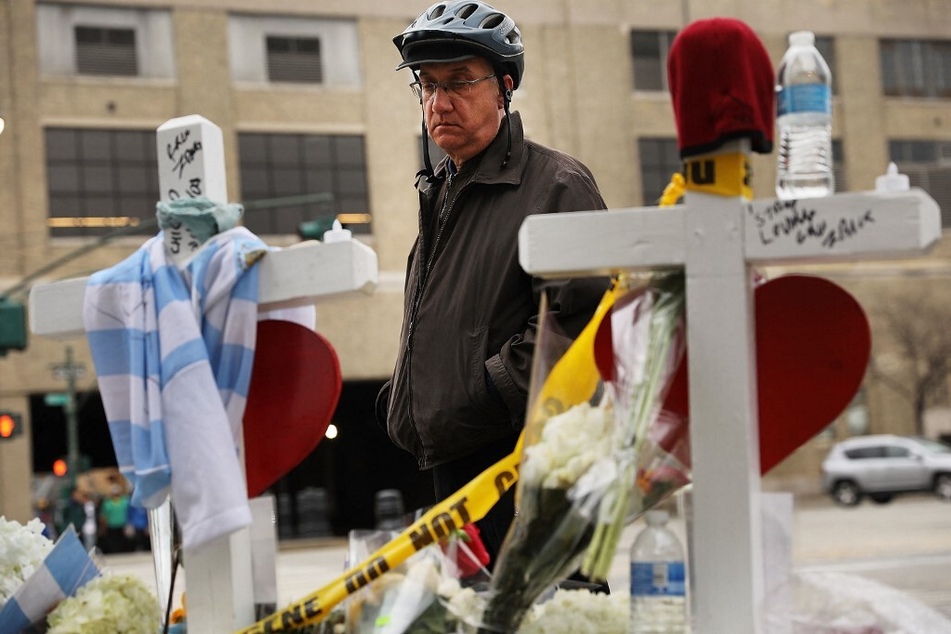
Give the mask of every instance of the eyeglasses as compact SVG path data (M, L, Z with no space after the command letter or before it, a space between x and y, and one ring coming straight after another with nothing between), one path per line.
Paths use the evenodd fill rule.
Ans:
M447 95L451 97L459 97L463 98L469 95L474 84L495 77L495 73L487 76L472 80L455 80L439 82L424 82L416 81L409 84L415 95L421 100L428 101L434 98L436 94L437 88L442 88Z

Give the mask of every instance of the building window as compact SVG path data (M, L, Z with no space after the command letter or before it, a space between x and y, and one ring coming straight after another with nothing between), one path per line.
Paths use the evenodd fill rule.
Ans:
M643 194L643 205L648 206L657 205L664 190L670 181L672 175L677 172L682 172L682 164L676 139L660 138L640 138L638 142L638 146Z
M271 82L321 83L323 76L321 64L321 57L320 40L316 38L267 36L266 41L268 77Z
M951 40L914 40L884 39L880 42L880 58L885 96L926 97L947 98L951 97Z
M130 28L109 28L86 26L75 26L76 66L78 74L122 76L137 76L138 70L135 43L135 31Z
M301 222L332 214L355 233L370 233L369 201L363 137L358 135L326 135L241 133L239 137L240 171L242 196L246 209L244 224L253 232L260 235L296 233ZM296 200L285 203L275 199L313 195L313 200ZM327 194L332 197L328 203Z
M155 130L112 130L69 128L47 128L45 132L46 158L49 207L48 225L52 237L78 237L99 236L119 230L141 233L154 233L156 229L150 221L154 221L156 202L159 196Z
M900 172L908 175L911 186L922 188L934 199L941 209L942 228L951 228L951 141L911 140L891 140L889 144L889 157L898 167Z
M229 15L229 55L232 78L239 84L292 83L318 85L324 87L358 87L362 84L360 46L355 20L255 15Z
M835 183L835 188L837 192L844 192L848 191L845 174L845 163L843 146L841 140L832 139L833 170L833 175Z
M37 3L36 14L39 70L42 75L68 77L79 75L170 79L175 77L175 66L171 16L167 9L135 9Z
M831 88L833 94L838 94L837 79L835 43L834 37L829 36L823 36L815 35L815 46L829 67L832 81Z
M633 62L633 84L635 90L652 91L667 91L667 59L670 46L676 35L675 31L635 31L630 32L630 43Z

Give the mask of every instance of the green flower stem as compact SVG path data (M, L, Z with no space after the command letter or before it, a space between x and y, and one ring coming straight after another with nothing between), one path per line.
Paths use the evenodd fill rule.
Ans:
M629 513L632 492L635 487L638 460L652 422L656 417L660 404L660 391L663 386L661 378L668 372L669 356L674 337L683 312L685 298L683 273L672 273L655 278L648 292L656 292L658 296L651 308L644 379L632 387L631 408L621 430L621 454L632 449L629 459L620 459L619 477L610 494L604 498L599 519L589 548L582 564L582 572L594 580L605 580ZM637 509L637 515L647 509Z

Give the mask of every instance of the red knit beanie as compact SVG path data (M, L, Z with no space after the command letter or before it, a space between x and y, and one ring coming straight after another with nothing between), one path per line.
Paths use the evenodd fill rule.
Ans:
M714 151L727 141L744 137L750 138L752 150L761 153L772 152L774 121L774 73L767 51L752 29L742 21L730 18L712 18L693 22L678 34L671 46L668 61L668 80L678 131L678 144L682 158Z

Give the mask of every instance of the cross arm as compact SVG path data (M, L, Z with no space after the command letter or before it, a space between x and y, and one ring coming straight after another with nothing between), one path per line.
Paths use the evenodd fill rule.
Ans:
M737 198L737 228L743 231L745 259L754 264L882 259L918 256L927 252L941 237L940 209L934 200L921 189L913 188L902 192L861 192L794 201L762 200L747 201ZM642 207L605 212L599 211L536 215L527 217L519 232L519 262L528 273L545 277L563 277L613 274L618 272L684 266L687 236L703 227L687 227L684 205L669 207ZM687 205L695 195L687 192Z
M379 279L376 252L356 239L338 242L326 243L315 242L268 253L261 261L259 301L262 310L305 304L317 300L327 300L355 294L373 294ZM58 338L81 336L84 332L82 314L84 292L88 278L83 277L34 286L30 294L30 325L34 334Z

